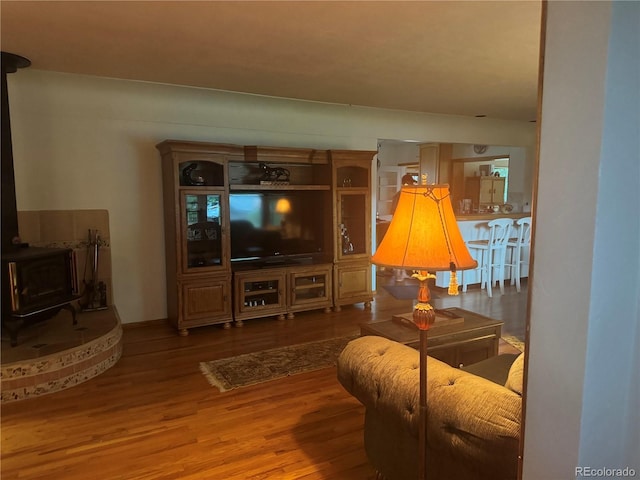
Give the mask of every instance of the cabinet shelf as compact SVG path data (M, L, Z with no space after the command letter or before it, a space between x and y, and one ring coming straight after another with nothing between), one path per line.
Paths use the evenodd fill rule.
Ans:
M265 185L243 184L229 185L230 191L281 191L285 190L289 191L298 190L309 190L326 191L330 190L330 185Z
M187 243L194 245L201 244L205 245L210 244L214 244L214 245L218 243L218 240L214 239L201 239L195 238L191 239L187 238Z
M262 304L256 305L251 305L245 304L244 308L245 310L246 311L250 311L248 310L255 312L255 311L268 310L272 308L272 304L266 304L266 302L263 306Z
M309 290L319 288L324 288L325 284L324 282L315 282L317 283L312 283L301 285L296 285L294 290L298 291Z
M352 186L348 186L342 187L344 186L339 186L335 188L337 192L342 192L363 193L369 193L369 191L368 187Z
M269 289L260 289L256 290L244 291L244 295L245 297L258 296L275 293L278 293L278 289L271 288Z
M176 187L177 191L189 191L201 193L208 193L212 192L216 193L224 190L224 186L206 185L180 185Z

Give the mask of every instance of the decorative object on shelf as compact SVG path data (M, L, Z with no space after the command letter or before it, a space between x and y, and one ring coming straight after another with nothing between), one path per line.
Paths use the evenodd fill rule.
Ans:
M187 241L200 241L204 240L215 241L219 239L219 231L220 229L217 223L213 222L204 222L192 225L187 228Z
M404 185L415 185L418 183L415 176L409 173L406 173L401 179L401 184Z
M492 165L490 164L486 164L484 165L480 165L479 167L480 175L483 176L490 176L492 173Z
M468 198L459 201L459 209L460 213L465 214L470 214L472 209L472 200Z
M200 241L202 238L200 229L194 228L191 225L187 230L187 240L190 241Z
M212 227L205 229L205 233L207 240L217 240L218 238L218 228ZM214 225L216 225L215 223L214 221Z
M354 252L354 246L350 239L346 226L344 224L340 224L340 228L342 243L342 250L343 254L349 254Z
M394 268L415 270L413 277L420 281L417 300L413 313L413 321L419 330L420 348L420 372L419 479L426 479L426 432L427 410L426 381L427 333L436 320L436 310L429 304L430 296L427 280L435 276L429 272L451 270L451 280L448 291L449 295L458 295L457 271L476 267L477 263L471 256L465 245L454 214L447 185L402 186L397 206L389 227L376 252L372 258L372 262L380 266Z
M182 170L183 181L185 185L194 186L201 186L205 185L205 181L203 177L197 173L198 163L194 162L191 163Z
M290 170L280 167L269 167L265 162L260 162L259 167L263 173L260 181L261 185L284 185L289 183L290 177Z

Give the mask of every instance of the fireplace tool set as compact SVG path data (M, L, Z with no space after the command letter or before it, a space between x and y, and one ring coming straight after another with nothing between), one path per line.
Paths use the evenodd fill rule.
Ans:
M107 309L107 305L106 284L102 281L98 281L99 252L102 241L97 230L90 230L88 232L87 253L85 263L83 281L85 287L81 298L78 303L82 311L94 311ZM91 269L91 278L87 282L87 270L89 266Z

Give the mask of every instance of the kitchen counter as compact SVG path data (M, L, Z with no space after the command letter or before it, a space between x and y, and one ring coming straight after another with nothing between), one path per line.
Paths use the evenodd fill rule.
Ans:
M488 222L497 218L509 218L514 220L514 224L517 219L531 216L531 213L489 213L460 215L456 216L457 222L463 239L466 243L472 240L485 240L489 238L489 233ZM468 284L475 284L480 282L480 274L475 270L467 270L458 273L458 281L461 291L463 282L463 275L467 278ZM450 277L450 272L445 271L443 272L436 272L436 279L435 286L443 288L448 288ZM528 277L528 264L525 263L522 267L521 274L522 277ZM470 248L470 252L473 257L479 260L479 251ZM505 279L510 279L511 269L505 268ZM523 255L529 255L529 248L523 249ZM509 237L516 237L515 231ZM507 255L511 253L509 248Z
M508 218L513 219L514 223L518 219L531 216L531 213L525 212L519 213L492 213L458 214L456 218L463 239L466 243L471 240L488 239L489 233L488 222L497 218ZM463 275L466 276L469 284L480 283L479 273L474 270L468 270L463 272L458 272L458 281L461 289L462 285ZM383 220L376 221L376 246L380 243L389 226L390 222ZM448 288L450 277L450 271L436 272L436 277L435 286L443 288ZM528 277L528 265L524 264L521 271L522 277ZM470 249L470 252L475 259L479 252L474 249ZM510 269L505 269L505 279L510 279ZM528 249L524 250L523 255L528 255ZM515 233L510 236L515 238Z

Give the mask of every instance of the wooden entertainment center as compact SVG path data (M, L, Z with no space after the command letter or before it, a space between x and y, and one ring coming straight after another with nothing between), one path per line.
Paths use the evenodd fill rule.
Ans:
M296 312L315 309L339 311L343 305L364 302L368 309L373 298L371 279L371 165L376 151L333 150L251 146L167 140L157 145L162 159L166 256L168 318L181 335L187 335L189 328L214 324L242 326L244 320L271 316L293 318Z

